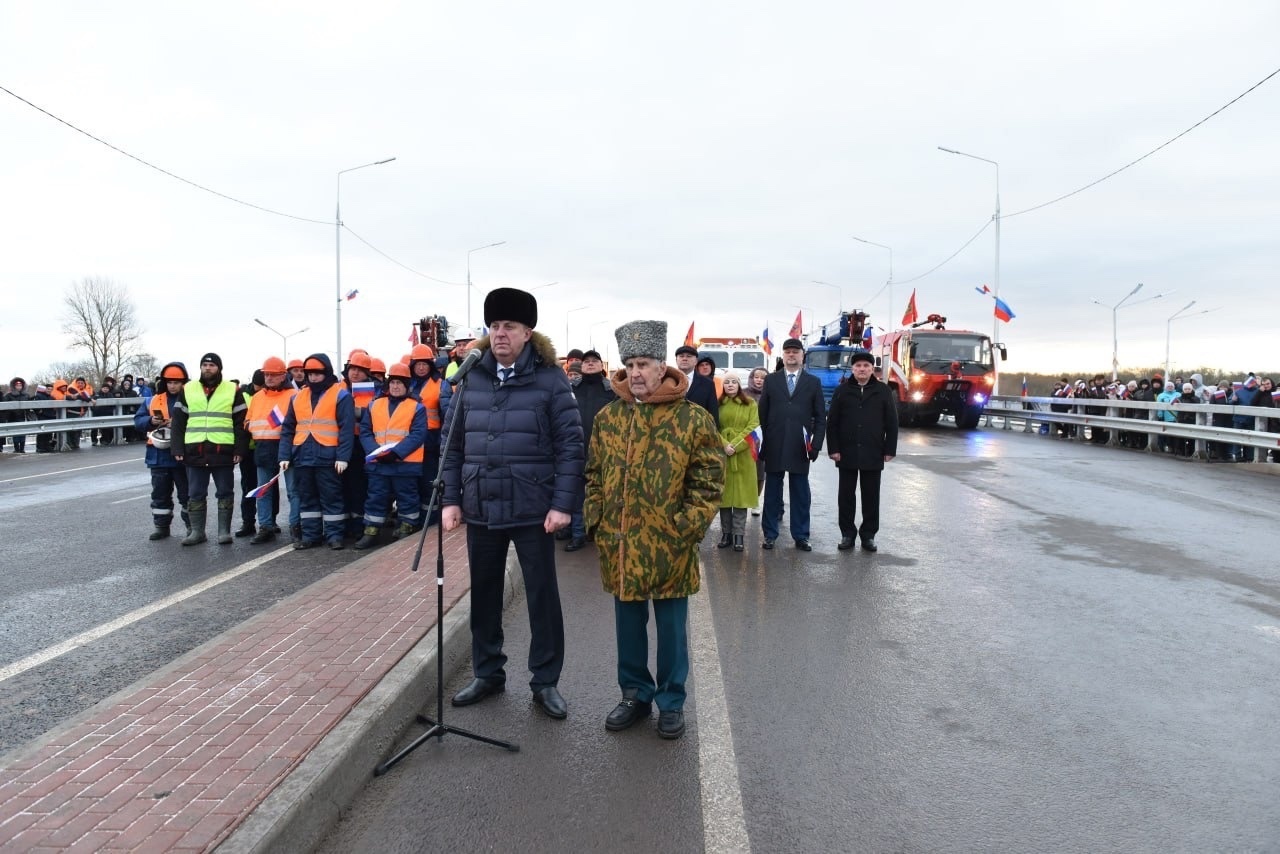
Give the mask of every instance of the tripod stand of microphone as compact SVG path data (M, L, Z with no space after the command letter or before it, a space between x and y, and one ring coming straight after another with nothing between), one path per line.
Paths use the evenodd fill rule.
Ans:
M489 737L446 724L444 720L444 665L443 642L444 592L443 524L442 520L436 524L437 534L436 581L437 597L436 653L437 667L437 712L434 719L422 714L417 715L417 722L429 725L428 729L403 749L374 769L374 776L381 776L408 755L432 738L442 741L445 734L453 734L515 752L519 752L519 746L513 743ZM453 376L448 381L455 386L455 400L452 404L431 497L424 519L424 525L410 571L418 572L427 533L426 524L440 507L444 489L443 472L444 464L454 439L461 409L461 398L466 386L467 375L483 355L479 350L473 349Z

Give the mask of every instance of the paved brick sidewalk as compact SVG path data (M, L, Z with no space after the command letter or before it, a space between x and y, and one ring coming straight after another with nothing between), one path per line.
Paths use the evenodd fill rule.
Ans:
M228 836L436 623L435 532L430 532L418 574L407 571L417 539L385 547L314 584L196 650L119 698L53 733L0 768L0 851L209 851ZM463 528L445 537L446 610L469 588Z

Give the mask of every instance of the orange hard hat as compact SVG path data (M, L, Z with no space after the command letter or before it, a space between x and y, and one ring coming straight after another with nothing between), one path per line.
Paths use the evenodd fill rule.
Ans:
M303 361L300 359L295 358L295 359L289 361L288 365L288 369L299 368L303 368Z
M327 366L320 359L313 357L308 357L304 362L302 366L306 372L322 372L327 374L329 370Z
M358 354L368 355L368 351L362 348L355 348L350 351L348 358L348 362L350 362L351 358Z
M375 373L386 374L386 365L381 359L375 358L371 358L371 365L369 369L370 373Z
M267 357L262 366L262 370L264 374L282 374L286 373L287 369L284 361L278 357Z
M161 374L161 379L166 380L171 379L175 380L188 381L189 377L182 365L176 363L172 363L165 366Z
M367 351L361 350L354 350L348 359L348 366L358 367L368 371L373 363Z
M411 361L424 360L430 360L434 359L434 353L431 347L425 344L417 344L412 349L410 355Z
M391 366L387 373L387 380L398 378L404 380L412 379L408 365L402 362L400 362Z

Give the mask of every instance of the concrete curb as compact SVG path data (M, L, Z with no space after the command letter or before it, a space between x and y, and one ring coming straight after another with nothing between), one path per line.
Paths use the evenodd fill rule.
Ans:
M374 768L392 754L419 711L436 707L437 633L433 628L347 715L279 786L215 849L220 854L310 852L317 847L372 778ZM469 592L444 614L444 674L446 680L470 658L470 597ZM504 609L524 587L516 558L508 554L503 602ZM424 595L435 593L433 584Z

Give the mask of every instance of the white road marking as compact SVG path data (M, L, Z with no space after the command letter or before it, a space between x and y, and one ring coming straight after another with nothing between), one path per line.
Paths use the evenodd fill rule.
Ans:
M38 478L89 470L97 468L123 464L135 464L144 461L145 457L138 457L114 462L98 464L54 471L2 480L0 480L0 484L6 484L28 479Z
M1255 627L1268 641L1280 643L1280 627L1259 625Z
M292 550L291 545L276 550L184 589L31 655L0 669L0 683L76 649L87 645L158 612L191 598L203 592L255 569L271 560Z
M709 598L706 571L702 575L702 592L691 597L691 653L696 676L697 715L696 719L699 748L700 782L704 840L704 850L713 854L751 851L745 824L737 764L726 700L723 677Z
M144 499L151 496L148 494L142 494L144 495L135 496L130 498L122 499L116 501L110 502L111 505L115 505L125 503L132 501Z

